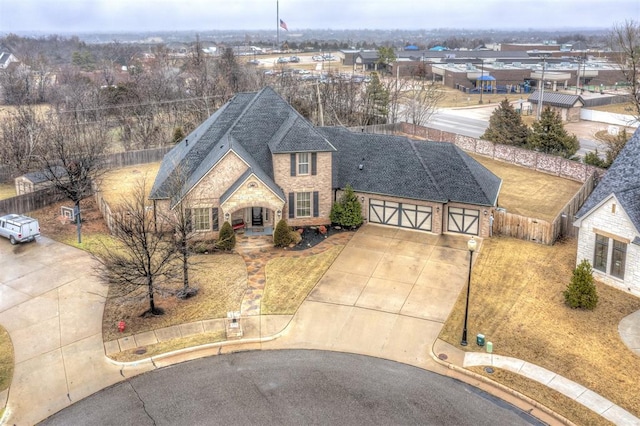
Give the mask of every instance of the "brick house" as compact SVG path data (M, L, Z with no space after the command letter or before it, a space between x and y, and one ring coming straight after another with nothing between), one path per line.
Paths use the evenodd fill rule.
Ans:
M438 234L449 232L485 237L489 235L491 209L496 206L501 180L453 144L432 142L413 141L405 137L367 134L336 127L314 127L269 87L258 92L238 94L191 133L164 157L150 195L156 212L175 208L177 199L187 196L194 228L205 238L215 237L223 221L245 225L249 232L271 234L276 223L284 217L290 226L327 225L333 203L348 184L352 186L362 203L364 216L368 222L420 230ZM171 182L180 181L178 190L172 188ZM185 179L175 179L179 174Z
M640 174L638 174L637 162L640 157L640 130L638 130L627 143L601 181L576 215L574 226L579 227L577 263L585 259L589 260L594 270L594 276L608 284L640 296Z

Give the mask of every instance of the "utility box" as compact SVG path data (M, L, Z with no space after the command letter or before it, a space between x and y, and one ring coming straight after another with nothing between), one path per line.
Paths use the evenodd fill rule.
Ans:
M487 342L486 345L486 352L488 353L492 353L493 349L493 346L492 342Z
M476 339L476 341L477 345L481 347L485 345L485 336L482 334L477 334Z

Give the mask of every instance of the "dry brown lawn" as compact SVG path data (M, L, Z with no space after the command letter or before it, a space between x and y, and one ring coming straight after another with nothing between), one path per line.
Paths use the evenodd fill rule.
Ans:
M446 86L440 86L444 94L444 98L436 105L440 108L449 108L473 106L478 106L480 99L480 93L468 94L463 92ZM483 104L498 104L506 98L510 101L515 101L528 96L528 94L493 94L483 93L482 98Z
M13 374L14 366L14 359L13 346L8 332L2 327L0 327L0 391L7 389L10 385Z
M617 330L620 320L640 308L640 299L597 282L599 301L595 311L572 310L564 305L563 292L570 281L575 264L576 240L562 241L550 246L501 237L495 237L484 241L473 270L468 328L471 337L482 332L494 345L494 353L522 359L553 371L583 385L638 416L640 412L640 385L636 373L640 368L640 358L624 345ZM474 344L464 348L459 346L466 292L462 292L440 335L442 339L463 350L479 350ZM572 410L559 402L550 407L569 419L573 418ZM507 384L532 397L527 382L516 380Z
M16 195L15 185L12 183L0 183L0 200L11 198L16 196L17 194Z
M621 103L617 104L606 105L595 107L590 107L589 109L597 110L602 111L613 113L629 115L633 115L635 110L634 109L633 104L629 103Z
M544 173L470 153L471 156L503 180L498 202L500 207L506 208L508 212L551 222L578 191L582 183Z
M265 267L266 283L261 306L261 313L265 315L274 314L290 315L295 313L298 308L319 280L341 251L344 246L334 246L319 254L297 258L285 257L273 259Z
M155 163L143 164L116 169L108 171L101 179L100 186L104 199L112 206L122 201L122 198L131 193L135 186L144 180L146 185L147 192L150 192L155 178L158 172L160 165L160 161Z
M228 311L238 311L247 286L247 277L246 266L241 256L236 254L218 253L207 255L195 255L191 257L193 265L190 271L190 286L198 288L198 294L194 297L184 300L179 299L173 294L182 287L182 282L178 281L164 288L166 294L155 296L155 305L164 310L166 314L159 316L140 316L150 307L146 296L145 287L135 294L124 297L108 297L103 314L103 337L106 342L129 335L196 321L226 317ZM124 333L118 333L117 325L122 319L127 325Z
M584 406L561 393L542 384L512 372L505 370L494 368L494 372L490 374L485 371L483 367L470 367L469 370L505 385L510 388L520 389L527 388L527 395L531 398L556 412L560 409L564 411L566 418L570 418L575 424L596 426L595 425L609 426L614 424L594 412L585 408Z

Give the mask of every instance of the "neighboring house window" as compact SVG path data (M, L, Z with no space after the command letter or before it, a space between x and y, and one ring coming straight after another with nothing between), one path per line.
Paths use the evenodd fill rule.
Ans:
M595 269L606 273L607 269L608 247L609 239L601 235L596 234L595 248L594 259L594 265L593 265Z
M193 229L196 231L207 231L211 229L210 222L210 208L194 208L192 211L193 217L192 221L193 225Z
M595 248L594 253L594 260L593 265L595 269L620 279L624 279L624 276L626 264L626 259L627 243L598 234L596 234Z
M309 173L309 153L299 153L298 156L298 175L308 175Z
M626 254L626 244L619 241L614 240L613 243L612 259L611 266L611 275L620 279L624 279L625 266Z
M311 217L311 193L307 192L296 193L296 217Z

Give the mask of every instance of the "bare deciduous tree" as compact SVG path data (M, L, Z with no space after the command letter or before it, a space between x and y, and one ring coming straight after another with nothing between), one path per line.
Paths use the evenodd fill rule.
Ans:
M427 123L435 111L438 104L445 96L439 84L431 82L423 82L421 81L412 88L405 97L404 108L404 119L415 126L422 126Z
M0 123L0 158L2 158L2 163L10 167L13 175L20 175L33 170L38 147L42 144L45 124L43 117L39 116L36 109L32 106L19 106L16 110Z
M102 173L104 164L104 155L107 151L109 144L108 128L103 122L87 123L79 122L63 113L52 114L50 116L50 123L39 150L38 161L39 168L49 182L74 203L76 216L78 242L81 243L81 218L80 201L91 193L92 180L96 179Z
M634 114L636 121L640 121L640 22L630 19L623 23L615 24L612 29L609 36L609 43L611 48L615 53L614 58L621 72L629 86L629 96L634 108Z
M134 294L143 291L149 303L149 309L143 314L160 315L165 312L156 306L154 296L163 290L162 285L178 277L179 265L176 261L176 246L172 232L167 232L166 224L155 222L163 218L154 218L152 211L147 205L148 199L146 183L143 179L134 188L131 194L118 205L113 216L114 236L117 242L116 247L104 247L97 259L99 263L97 275L111 286L113 296L122 296Z

